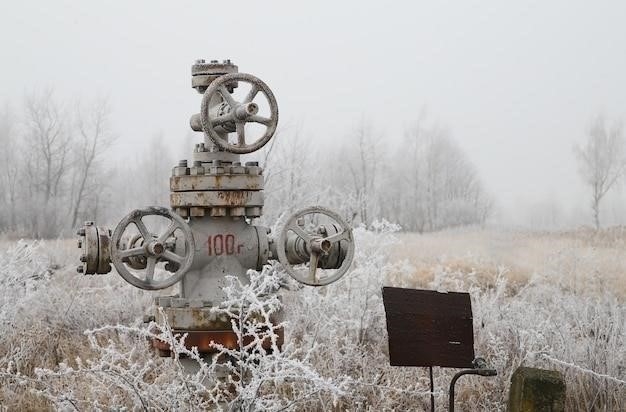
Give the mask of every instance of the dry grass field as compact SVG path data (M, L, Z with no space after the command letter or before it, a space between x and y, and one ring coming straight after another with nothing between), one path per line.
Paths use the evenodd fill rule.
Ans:
M584 294L607 289L612 291L622 300L626 298L626 228L618 227L598 232L586 229L563 232L539 232L463 229L424 234L408 233L398 233L399 242L390 252L391 259L406 259L416 270L408 279L405 273L399 274L405 284L423 285L433 280L434 274L443 267L464 273L475 273L486 284L491 283L499 271L504 270L506 279L514 285L524 285L534 276L539 276L547 282L553 282Z
M295 344L288 363L303 362L323 380L325 389L315 388L322 381L313 379L308 387L282 380L280 392L268 386L252 392L259 399L271 398L276 410L291 404L286 410L425 410L428 406L427 374L422 368L393 368L388 365L386 331L380 289L384 285L470 292L472 298L476 352L498 370L497 379L465 378L457 384L459 411L505 410L511 373L520 364L560 370L567 379L567 410L621 411L626 402L626 230L618 228L597 232L586 230L552 233L467 229L426 234L396 233L386 228L372 230L356 229L357 252L353 269L339 283L323 288L302 288L284 293L286 340ZM90 342L83 331L109 325L129 325L141 328L141 318L152 301L150 293L133 288L115 275L84 277L74 271L79 252L73 239L38 242L3 239L0 243L0 381L0 410L44 410L143 409L137 402L138 395L154 410L185 410L193 404L168 359L155 358L142 339L120 330L113 335L114 348L107 339ZM447 404L446 388L454 370L435 369L438 407ZM293 400L293 394L306 389L319 395ZM115 369L126 380L109 378L102 372Z

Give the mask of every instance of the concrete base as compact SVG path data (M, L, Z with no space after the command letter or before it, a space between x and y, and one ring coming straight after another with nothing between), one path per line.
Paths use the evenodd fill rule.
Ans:
M565 404L566 386L563 375L557 371L547 370L525 367L519 367L512 376L509 398L508 412L561 412L565 411Z

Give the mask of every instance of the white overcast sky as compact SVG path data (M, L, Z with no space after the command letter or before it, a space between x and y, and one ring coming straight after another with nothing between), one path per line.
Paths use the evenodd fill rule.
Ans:
M190 87L190 66L196 58L232 59L242 71L260 76L275 91L281 112L281 124L298 124L305 135L325 145L348 134L363 115L391 141L416 120L422 107L426 107L431 119L446 125L476 166L505 213L516 213L536 202L556 202L564 212L588 206L573 156L572 146L583 139L588 122L597 112L626 121L626 2L584 1L309 1L49 1L0 1L0 46L1 54L0 99L15 102L36 88L52 86L62 96L108 95L112 106L114 123L122 148L141 148L148 137L161 130L173 142L187 135L189 115L199 111L200 97Z

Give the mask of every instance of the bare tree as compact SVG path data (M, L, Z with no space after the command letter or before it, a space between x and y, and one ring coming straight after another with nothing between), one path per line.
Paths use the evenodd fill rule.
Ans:
M25 144L26 163L25 170L32 201L27 205L31 216L31 230L35 236L53 236L57 231L60 204L51 204L60 199L60 195L69 170L69 147L71 138L67 125L67 118L65 110L54 98L52 90L47 90L38 95L32 95L26 98L25 111Z
M448 227L484 223L492 211L492 201L485 191L474 166L458 144L449 135L445 129L437 125L427 125L423 111L417 123L406 132L401 146L390 165L382 170L381 177L386 183L379 189L384 193L381 202L385 207L380 209L383 217L399 223L407 230L422 232L437 230Z
M166 141L163 133L160 131L153 134L146 149L142 150L141 155L137 164L139 170L134 171L133 175L138 177L140 182L135 185L128 185L132 192L139 196L135 201L137 207L142 207L148 205L165 205L169 204L169 181L174 160L171 150ZM134 195L129 193L131 197Z
M377 140L378 136L372 130L371 126L362 118L360 122L353 133L354 137L351 146L347 151L353 154L347 156L348 161L347 164L352 180L353 187L358 204L358 214L360 221L366 225L370 223L371 215L375 206L374 197L375 188L378 181L378 177L380 158L382 156L380 140Z
M264 158L265 192L267 199L265 210L268 215L263 218L268 222L283 212L305 207L311 203L312 196L316 194L314 164L312 155L314 148L311 139L307 139L301 132L298 126L293 132L289 133L283 131L280 136L275 136L265 149Z
M0 182L3 189L0 195L0 200L8 216L4 216L5 222L0 229L4 226L9 231L14 231L16 228L16 216L18 197L19 163L16 158L17 139L15 135L15 121L12 113L7 103L0 114L0 145L2 149L0 152ZM2 216L0 216L0 223L2 220Z
M606 124L606 120L601 116L597 116L592 122L588 130L586 142L575 148L581 174L584 180L592 188L592 200L593 222L596 229L600 229L600 203L606 194L624 174L626 170L626 156L622 124L614 123L610 128Z
M76 185L75 189L71 222L71 227L75 227L82 207L86 201L88 194L95 194L93 207L97 209L100 190L95 186L89 190L88 183L97 173L98 162L107 151L114 139L110 129L110 109L106 99L100 98L89 104L76 106L76 126L79 138L74 146L76 150L75 173Z

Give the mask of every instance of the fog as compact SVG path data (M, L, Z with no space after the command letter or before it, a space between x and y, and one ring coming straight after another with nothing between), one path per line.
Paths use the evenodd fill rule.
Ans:
M112 123L118 138L110 162L136 158L153 134L162 132L173 149L182 156L181 142L189 133L188 116L199 111L200 97L190 86L190 66L196 58L233 59L241 71L257 75L274 90L281 112L279 139L288 139L296 131L317 146L329 152L365 117L391 152L397 150L404 132L422 116L448 130L477 168L484 184L497 202L493 223L533 225L539 215L558 215L560 225L590 224L589 194L580 177L572 147L585 139L590 120L599 113L616 120L626 119L626 25L626 6L623 2L541 1L519 3L491 1L459 2L309 2L135 2L5 1L0 7L0 48L2 52L2 75L0 79L1 103L19 104L25 94L51 86L58 96L108 96L112 109ZM624 185L620 182L604 203L606 224L626 223Z

